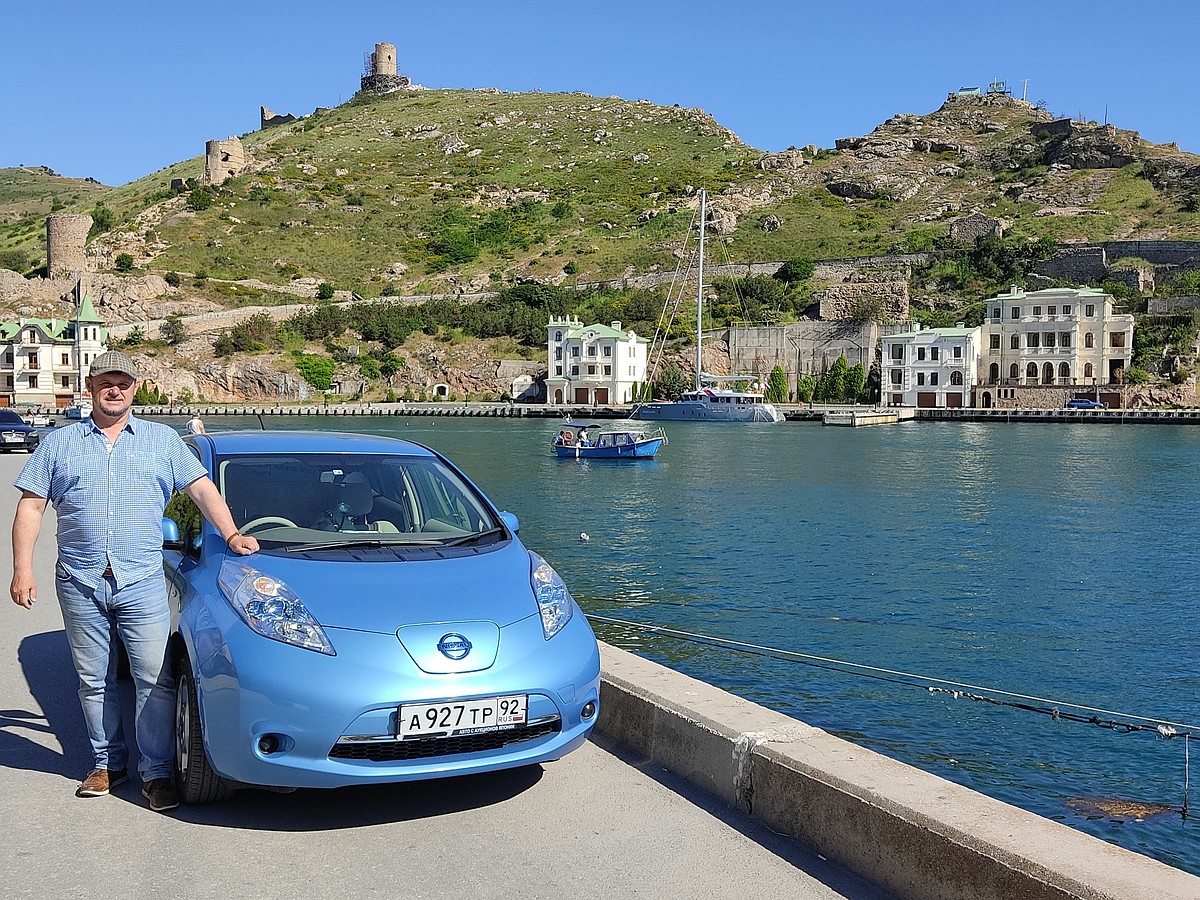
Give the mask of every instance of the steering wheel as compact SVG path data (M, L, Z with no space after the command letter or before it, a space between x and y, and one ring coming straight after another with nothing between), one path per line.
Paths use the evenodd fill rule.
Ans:
M252 520L243 525L240 530L242 534L248 534L255 529L269 525L280 525L290 527L297 527L295 522L280 516L264 516Z

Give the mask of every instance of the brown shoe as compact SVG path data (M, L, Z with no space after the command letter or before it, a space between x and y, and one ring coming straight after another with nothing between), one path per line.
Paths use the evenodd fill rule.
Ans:
M89 772L77 790L75 796L86 798L104 796L109 794L111 788L127 781L127 770L123 768L118 770L111 770L100 768L95 768Z
M143 797L148 800L150 809L157 812L163 812L178 807L180 802L174 785L170 779L155 779L145 783L142 792Z

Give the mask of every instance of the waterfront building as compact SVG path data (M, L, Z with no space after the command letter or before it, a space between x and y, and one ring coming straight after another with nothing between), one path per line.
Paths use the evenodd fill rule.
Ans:
M963 327L922 329L918 323L915 330L882 337L882 401L884 406L910 406L926 408L952 408L970 406L980 349L980 329Z
M0 406L35 405L47 409L62 409L85 396L84 380L88 366L95 357L106 350L107 332L89 297L83 295L78 302L76 315L71 319L21 318L14 322L0 322Z
M551 318L548 325L546 396L548 405L575 404L595 406L632 403L634 386L646 379L647 341L632 330L622 330L619 320L608 326L597 324L585 325L577 318L568 317L561 319Z
M1061 407L1070 397L1092 395L1114 407L1121 405L1121 384L1132 355L1134 316L1114 313L1112 295L1095 288L1053 288L1027 292L1015 286L1011 290L986 301L975 402L979 407L1008 406Z

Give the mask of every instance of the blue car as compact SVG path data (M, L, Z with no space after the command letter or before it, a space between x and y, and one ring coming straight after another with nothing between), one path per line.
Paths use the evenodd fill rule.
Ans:
M165 571L174 619L170 655L177 678L177 784L184 802L220 800L238 787L325 788L446 777L543 763L560 758L586 742L598 715L600 666L597 639L561 578L545 560L521 545L516 515L499 511L452 463L430 448L393 438L308 432L259 431L195 435L187 441L225 498L241 532L258 538L262 550L248 557L232 554L185 493L174 496L163 522Z
M1073 398L1067 401L1065 408L1072 409L1107 409L1107 404L1088 398Z

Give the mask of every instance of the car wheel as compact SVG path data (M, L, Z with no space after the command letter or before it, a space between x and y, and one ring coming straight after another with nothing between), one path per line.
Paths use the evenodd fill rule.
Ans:
M187 658L182 661L177 680L176 712L175 719L176 751L176 782L181 799L186 803L203 803L227 799L233 792L233 788L211 768L204 749L202 730L194 677Z

